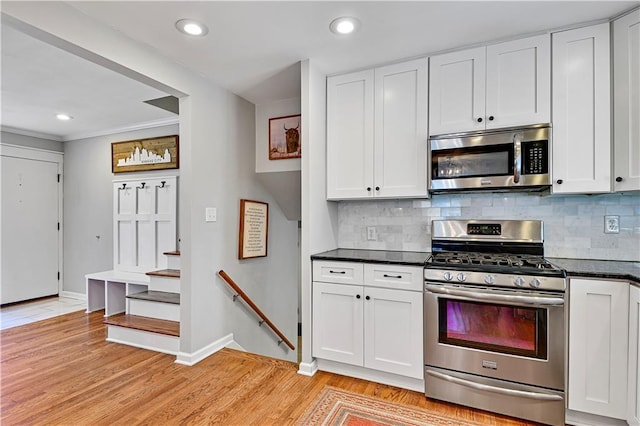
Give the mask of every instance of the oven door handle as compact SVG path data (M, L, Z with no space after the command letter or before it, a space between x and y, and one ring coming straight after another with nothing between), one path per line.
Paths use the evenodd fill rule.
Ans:
M523 397L531 399L546 401L562 401L563 397L559 395L511 389L493 386L470 381L431 370L426 370L426 374L453 383L478 390L486 391L514 397Z
M447 288L437 285L425 284L425 291L438 294L442 294L450 296L458 296L468 300L477 300L507 303L517 303L531 305L556 306L564 305L564 298L557 297L541 296L510 295L500 294L488 294L488 293L469 290Z

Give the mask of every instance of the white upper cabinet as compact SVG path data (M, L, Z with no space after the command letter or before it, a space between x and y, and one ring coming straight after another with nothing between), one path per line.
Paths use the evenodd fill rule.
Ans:
M588 193L609 192L611 188L611 159L610 90L610 48L609 23L560 32L553 34L553 121L553 193Z
M550 122L550 35L542 35L463 51L434 56L430 58L429 134L431 135L527 125Z
M613 62L614 104L614 186L615 191L640 190L640 9L619 18L613 22Z
M427 59L425 58L360 72L331 77L327 81L327 199L427 197Z

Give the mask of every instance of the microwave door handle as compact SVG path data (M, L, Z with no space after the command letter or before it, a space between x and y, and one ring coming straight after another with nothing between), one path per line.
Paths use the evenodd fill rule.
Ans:
M514 183L519 183L522 172L521 146L521 135L517 133L513 136L514 144Z

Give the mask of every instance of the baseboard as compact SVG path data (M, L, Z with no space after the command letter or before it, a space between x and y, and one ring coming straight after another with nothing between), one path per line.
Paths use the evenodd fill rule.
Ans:
M625 426L628 424L623 420L615 419L581 412L567 409L565 413L565 423L569 425L580 426Z
M318 365L317 360L314 359L313 361L309 363L301 362L299 366L298 374L311 377L312 376L318 371Z
M178 352L176 363L181 365L192 366L209 356L226 347L234 343L233 333L231 333L215 341L201 349L193 353Z
M63 291L59 293L59 297L61 297L73 299L86 301L87 299L87 295L83 293L72 292L68 291Z

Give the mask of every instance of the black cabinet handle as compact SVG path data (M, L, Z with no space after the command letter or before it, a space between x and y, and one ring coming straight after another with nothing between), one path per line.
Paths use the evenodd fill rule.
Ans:
M478 117L477 120L478 123L481 123L483 121L482 117Z
M361 297L358 293L356 296L357 299L360 299Z
M563 180L561 179L559 179L555 182L558 184L562 184L563 182Z
M615 181L618 182L622 182L623 180L623 178L619 176L617 177L616 177Z
M343 271L336 271L330 270L328 271L332 274L344 274L347 272Z
M370 300L370 296L366 296L365 298L366 300Z
M367 187L366 189L369 193L371 191L371 187Z
M376 191L379 191L380 189L379 185L378 187L377 185L375 188Z
M489 121L493 121L494 120L494 116L490 116L488 117Z
M400 279L403 277L400 275L392 275L384 274L383 277L388 278L393 278Z

